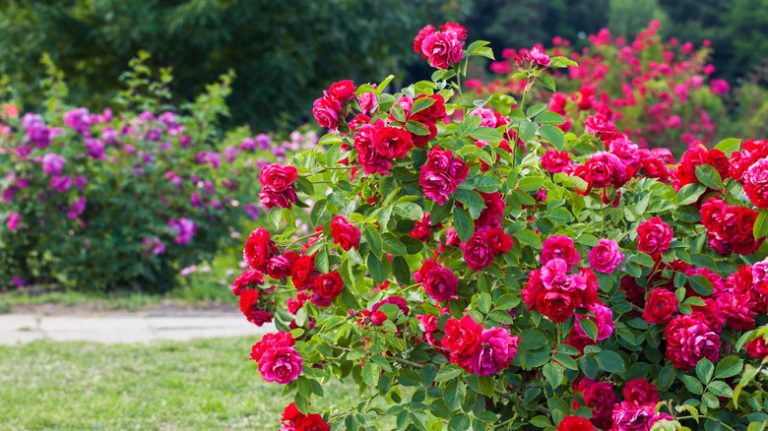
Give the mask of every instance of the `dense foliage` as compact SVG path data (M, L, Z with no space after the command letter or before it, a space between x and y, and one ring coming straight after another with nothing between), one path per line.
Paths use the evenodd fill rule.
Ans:
M184 101L203 91L206 84L231 68L237 75L230 104L235 124L247 123L259 128L299 124L308 118L307 108L312 97L340 75L364 81L374 79L379 69L402 71L406 65L410 76L422 78L425 69L414 65L407 53L407 37L427 22L442 19L465 19L471 32L500 46L525 47L541 42L548 45L555 36L568 38L580 47L586 36L606 26L615 35L631 40L651 19L662 19L664 35L700 45L706 38L712 41L717 76L733 82L761 67L768 50L764 29L768 23L768 0L520 0L512 2L503 0L389 0L386 4L372 0L296 0L291 2L259 1L182 0L129 2L113 0L18 1L0 1L0 53L10 60L0 64L0 75L7 74L15 81L27 108L37 108L40 101L36 83L38 60L47 51L71 78L73 103L94 109L105 105L119 86L114 78L141 48L152 53L156 65L175 67L174 93Z
M60 72L50 63L45 111L21 114L16 105L6 102L0 115L0 222L0 286L49 283L79 289L119 289L166 290L173 287L176 275L187 266L212 257L222 246L236 242L243 221L259 217L257 192L239 179L256 173L265 160L279 160L289 151L307 147L300 135L285 145L273 145L267 135L252 137L246 128L224 133L218 121L229 112L223 99L230 93L231 75L224 75L193 102L176 108L169 104L171 75L166 70L156 77L144 63L147 55L141 54L125 77L126 88L115 102L120 111L104 110L97 113L65 104L67 89Z
M768 229L768 141L728 139L711 148L694 142L677 163L667 148L642 149L601 112L571 119L573 126L566 134L560 128L567 120L545 104L512 97L503 90L481 99L461 91L470 59L494 56L486 42L467 43L467 32L458 24L447 23L437 28L428 25L417 34L413 47L435 70L430 81L420 81L391 94L385 92L390 79L376 85L337 81L312 105L315 119L329 131L313 150L295 154L289 164L269 164L259 174L261 203L270 208L269 225L252 230L244 246L246 269L231 287L246 318L257 326L273 320L278 329L253 345L251 355L265 381L286 385L285 392L294 398L282 416L282 431L382 430L369 419L386 415L396 430L693 430L763 430L767 421L768 343L768 249L763 243ZM534 49L518 52L514 73L525 75L525 94L554 86L552 72L576 65L572 60ZM324 395L324 382L350 377L360 386L361 403L320 413L311 400ZM311 203L309 230L298 230L292 220L303 203Z
M233 122L263 128L285 120L294 125L306 120L306 107L312 97L338 75L347 75L370 79L380 67L394 68L397 60L406 54L407 37L428 19L456 13L461 6L437 0L419 1L395 0L384 3L372 0L335 1L313 0L271 1L154 0L134 2L114 0L19 1L0 1L0 53L15 60L0 63L0 74L7 73L15 80L25 103L37 104L39 91L33 86L37 73L37 64L42 54L48 52L70 78L74 102L88 106L103 106L118 87L115 78L140 49L150 52L156 65L173 66L176 79L172 90L184 101L205 90L205 85L231 68L237 75L230 101Z

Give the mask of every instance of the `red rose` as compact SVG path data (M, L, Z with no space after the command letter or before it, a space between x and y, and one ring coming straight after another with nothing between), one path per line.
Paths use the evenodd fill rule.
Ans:
M475 220L475 227L501 227L501 220L503 219L505 208L505 203L499 192L487 193L480 192L480 194L483 198L485 206L477 220Z
M352 225L342 216L333 216L331 223L331 234L333 238L333 242L340 245L340 247L346 251L350 250L352 248L358 249L360 244L360 238L361 234L359 229Z
M640 224L637 229L638 237L638 250L651 255L661 254L660 253L669 249L673 236L673 230L657 216Z
M339 126L339 115L342 109L342 105L340 101L327 94L322 97L315 100L313 104L313 115L320 127L326 128L334 130Z
M569 153L566 151L546 150L541 159L542 167L550 173L569 172L573 164Z
M330 425L324 421L321 415L317 414L311 414L300 418L295 421L295 425L296 431L330 431Z
M440 26L440 30L446 33L451 33L458 39L462 41L467 39L468 33L465 27L458 23L447 22Z
M768 158L764 158L759 160L747 169L743 176L743 180L744 190L753 205L761 209L768 209Z
M542 250L540 256L540 262L543 266L549 261L556 258L564 260L568 265L568 270L572 269L580 260L580 255L575 248L574 241L570 238L563 235L549 237L542 243Z
M417 35L414 40L413 49L415 53L422 53L422 45L424 40L429 36L433 34L437 30L431 25L427 25L419 31ZM426 55L422 54L425 59Z
M385 126L376 130L373 136L373 145L377 153L381 156L389 159L405 157L409 151L413 148L413 144L410 133L406 130L396 127Z
M421 220L417 221L409 236L424 242L428 241L431 237L432 233L432 230L430 226L430 217L429 213L424 213Z
M601 139L606 141L622 137L622 134L617 131L616 127L605 115L598 113L587 118L584 123L585 130L589 133L597 135Z
M659 395L658 390L655 385L642 378L637 378L627 382L622 392L624 397L624 401L633 402L640 404L657 403L659 400Z
M577 304L573 296L568 293L556 291L547 291L537 296L536 306L537 310L549 318L554 322L561 323L565 321L574 314Z
M340 101L345 101L350 100L354 97L355 87L353 80L341 80L331 85L328 90L328 94L334 98Z
M678 305L678 301L675 294L668 290L661 288L657 288L652 290L646 302L642 317L646 321L650 323L665 324L671 320L677 311Z
M378 130L384 127L383 121L378 120L372 124L365 124L360 127L355 134L354 139L354 146L358 153L357 160L362 167L365 174L371 174L376 173L387 176L392 165L390 159L379 154L374 146L373 141L374 137Z
M409 116L409 119L426 124L431 123L444 119L446 116L445 100L442 95L438 94L433 95L420 95L415 98L414 101L415 102L421 99L425 99L429 98L434 100L433 104L426 108Z
M504 232L501 228L490 228L487 234L488 238L488 242L492 250L497 254L501 254L509 252L512 248L514 243L512 237Z
M433 259L427 259L420 270L414 274L414 279L422 284L426 293L433 299L439 302L446 301L452 298L456 295L458 288L458 279L454 273L449 269L439 264Z
M435 32L426 37L422 43L421 50L423 55L427 57L430 66L440 69L448 69L459 62L463 56L462 45L461 41L457 38L455 33Z
M260 182L263 189L267 188L275 192L281 192L291 187L297 178L298 174L296 168L292 166L282 166L278 164L270 164L262 167L260 174Z
M588 419L578 416L565 416L558 426L557 431L594 431L595 429L592 424Z
M268 260L277 253L277 247L271 239L268 231L262 227L251 232L246 242L244 249L244 261L252 268L260 271L264 271Z
M343 282L338 272L334 272L318 275L314 280L314 290L316 294L325 299L332 300L340 295L344 287Z
M298 259L298 255L294 252L289 251L282 255L273 257L266 263L266 271L269 276L275 279L284 280L289 274L290 276L293 262Z
M255 270L249 269L245 269L243 273L234 280L232 287L232 294L239 296L245 289L253 288L263 283L263 277L261 272Z
M586 406L592 408L592 417L591 422L601 429L607 430L611 428L612 424L612 416L613 408L617 401L617 398L612 385L610 382L596 382L585 380L586 383L581 391L583 394Z
M469 357L476 353L481 347L483 328L468 315L464 315L461 320L451 318L447 320L444 327L445 335L441 341L441 346L451 354L451 360Z
M602 188L612 185L615 187L620 187L626 183L629 178L627 168L622 161L618 157L611 153L605 152L598 152L591 156L586 162L583 167L586 172L588 177L587 181L591 187Z
M494 257L494 251L489 243L488 238L487 231L483 230L474 232L462 247L463 251L464 259L468 265L469 269L474 270L481 270L491 265Z
M309 287L313 284L313 279L315 267L314 262L314 258L311 256L300 256L294 263L291 272L291 278L294 285L297 289L305 289Z
M239 301L239 305L241 311L248 321L258 326L260 326L271 321L273 316L269 311L262 309L259 305L259 291L252 289L247 289L240 294Z

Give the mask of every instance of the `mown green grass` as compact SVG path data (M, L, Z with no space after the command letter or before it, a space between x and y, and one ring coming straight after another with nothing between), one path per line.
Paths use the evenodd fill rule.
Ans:
M185 343L172 342L147 345L109 345L82 343L37 342L21 346L0 346L0 430L274 430L279 428L279 417L289 400L281 395L282 386L263 382L253 361L247 360L250 348L255 338L204 339ZM355 390L340 384L324 385L326 395L323 400L314 400L318 409L330 406L351 405L359 401Z

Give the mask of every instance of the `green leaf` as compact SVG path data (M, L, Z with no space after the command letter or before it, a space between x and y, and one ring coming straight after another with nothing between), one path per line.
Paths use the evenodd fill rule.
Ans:
M665 391L670 388L674 380L676 373L674 366L671 363L666 365L660 369L657 378L657 386L660 391Z
M422 218L423 212L422 208L418 204L411 202L401 202L396 204L395 208L395 212L400 215L408 219L416 220L420 220Z
M699 294L705 296L710 296L713 292L713 287L712 282L702 275L698 274L690 277L688 279L694 291Z
M574 66L572 67L578 66L578 63L566 57L561 56L551 57L551 62L549 67L554 68L562 68L569 67Z
M411 133L418 136L427 136L430 134L430 130L426 126L421 123L416 121L411 120L406 123L406 129Z
M730 386L728 386L725 382L719 381L713 381L707 387L708 391L719 397L733 398L734 393Z
M710 188L717 190L721 190L723 187L722 179L720 175L716 169L712 166L708 164L697 165L695 169L697 179L703 184Z
M624 373L626 370L624 362L621 356L617 353L613 351L609 350L601 350L596 356L597 362L601 369L613 373Z
M487 142L491 144L498 144L503 138L502 134L496 129L487 127L480 127L469 133L470 136L475 139Z
M519 189L528 192L533 191L537 191L542 188L544 184L545 178L540 176L529 176L521 178L518 184Z
M713 376L715 368L711 361L703 357L697 364L695 368L696 374L700 381L705 385L710 382Z
M554 176L554 181L562 185L567 188L574 189L581 191L585 191L588 186L587 182L581 178L576 176L572 176L564 173L556 173Z
M753 227L753 235L755 239L760 239L768 234L768 210L764 209L759 212L759 213Z
M589 319L583 318L579 320L580 326L586 335L594 341L597 341L598 331L596 323Z
M556 83L554 79L551 75L545 74L539 74L538 79L547 90L554 92L556 91Z
M547 381L552 388L558 388L562 382L564 378L564 367L557 363L553 362L549 362L542 367L542 373L545 377Z
M530 424L538 428L548 428L553 427L553 425L549 419L549 418L543 415L539 415L534 417L530 420Z
M474 230L474 222L469 216L466 210L458 207L455 207L453 211L454 215L454 223L456 231L460 239L464 242L466 242L472 234Z
M437 374L433 380L438 383L448 381L454 379L462 374L462 370L457 366L453 364L449 364L440 368L439 372Z
M364 231L363 235L370 248L372 253L379 259L382 259L383 253L383 241L380 233L375 229L369 225L366 225Z
M460 138L467 136L478 128L479 128L482 120L479 116L473 115L467 115L459 125L458 130L459 139Z
M465 415L461 414L456 414L458 415L453 415L449 421L448 426L448 431L464 431L468 430L470 426L470 422L469 418Z
M485 203L483 198L477 191L463 190L458 190L455 194L455 198L462 203L469 213L472 219L477 219L485 207Z
M723 152L726 156L730 158L732 154L740 149L741 139L737 138L727 138L720 141L714 148L719 150Z
M688 390L690 392L697 395L701 395L704 389L702 384L699 380L692 376L688 375L681 375L680 377L684 384Z
M411 115L415 114L424 110L431 106L435 103L435 99L431 97L422 97L424 98L419 98L414 101L411 108Z
M449 407L454 411L458 410L460 408L466 394L466 386L464 382L460 379L455 379L448 383L446 388L443 393L444 400Z
M381 368L376 364L372 362L367 362L362 370L361 376L364 383L370 387L373 387L377 386L379 378L381 374Z
M720 360L717 364L715 372L715 377L721 379L735 376L739 374L743 368L744 362L742 359L735 355L731 355L724 358Z
M684 206L692 204L697 201L702 194L706 191L706 187L705 187L700 184L696 183L684 185L679 191L678 194L678 205Z
M565 121L561 115L551 111L546 110L536 115L534 121L541 124L550 124L559 125L564 123Z
M565 142L563 131L560 129L551 125L543 125L539 130L541 137L552 144L556 149L561 150L564 148Z
M391 272L391 263L387 258L379 259L372 253L367 256L367 263L369 271L375 282L379 284L387 280Z

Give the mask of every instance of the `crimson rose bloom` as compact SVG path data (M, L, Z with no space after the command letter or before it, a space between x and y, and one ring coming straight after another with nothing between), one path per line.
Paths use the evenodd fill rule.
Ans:
M758 337L745 345L745 350L750 357L762 359L768 358L768 343L764 337Z
M249 269L245 269L243 273L234 280L231 290L234 295L238 296L245 290L259 285L263 283L263 277L261 272L255 270Z
M240 294L239 299L239 305L241 311L248 321L258 326L260 326L271 321L273 316L270 312L261 308L259 304L259 291L252 289L247 289Z
M422 46L423 42L427 37L431 35L436 31L435 27L430 24L421 29L418 33L414 40L413 48L414 52L418 54L422 54L423 58L428 58L422 51Z
M426 37L423 41L421 47L422 54L427 57L430 66L440 69L448 69L459 62L463 57L462 44L454 32L435 32Z
M384 124L382 120L378 120L373 124L365 124L359 127L354 136L354 146L358 153L357 159L365 174L370 174L377 173L383 175L388 175L392 164L389 159L379 154L373 144L373 139L378 129L383 128Z
M642 378L637 378L627 382L622 391L625 401L639 403L637 404L657 403L659 400L659 395L658 390L654 384Z
M338 272L333 271L329 273L318 275L314 280L314 290L316 294L325 299L332 300L340 295L344 287L343 282Z
M578 416L565 416L558 426L557 431L596 431L592 424L588 419Z
M468 264L469 269L479 271L491 265L494 257L494 251L491 247L488 238L487 229L474 232L462 247L465 262Z
M353 248L358 249L360 244L360 238L361 234L359 229L352 225L342 216L333 216L331 223L331 234L333 238L333 242L340 245L343 250L347 251Z
M341 102L329 94L325 94L324 96L315 100L313 104L313 115L320 127L326 128L334 130L339 126L339 115L342 109L342 105Z
M439 264L433 259L427 259L422 266L422 268L414 274L414 279L422 284L426 293L434 300L438 302L446 301L454 297L458 290L458 279L454 273L449 269Z
M584 123L585 130L589 133L597 135L601 139L607 141L618 138L623 137L623 135L617 131L616 127L605 115L598 113L588 117Z
M413 148L413 144L410 133L406 130L399 128L386 126L377 129L373 135L373 145L377 153L381 156L389 159L405 157L409 151Z
M282 280L288 277L291 273L292 265L298 259L298 255L294 252L290 251L282 255L273 257L267 262L266 269L267 274L272 278Z
M759 160L748 168L743 175L743 182L744 190L753 205L761 209L768 209L768 158L764 158Z
M324 421L321 415L317 414L310 414L296 420L295 425L296 431L330 431L330 425Z
M480 194L483 198L485 206L477 220L475 220L475 227L501 227L501 221L504 215L505 207L505 203L499 192L487 193L480 192Z
M569 153L566 151L546 150L541 159L542 167L550 173L569 172L573 164Z
M665 324L670 321L677 311L678 305L678 301L674 292L661 288L655 288L650 294L646 302L642 317L646 321L650 323Z
M638 237L638 250L651 255L657 255L669 249L673 236L673 231L667 224L662 221L660 217L656 216L640 224L637 229Z
M591 187L602 188L612 185L615 187L620 187L626 183L629 178L627 167L624 164L616 155L606 152L598 152L591 156L584 164L583 168L587 175L586 180Z
M469 168L461 159L454 157L452 151L446 150L436 146L428 154L427 162L421 167L419 183L422 187L425 197L431 199L441 206L449 200L449 195L456 191L458 187L467 177L469 173Z
M517 352L519 338L510 334L505 330L501 328L491 328L483 331L482 336L482 345L475 361L473 361L472 368L476 374L483 376L491 375L508 367L511 363Z
M554 322L561 323L565 321L574 314L577 303L574 294L560 291L546 291L537 297L536 304L537 310L549 318Z
M282 166L278 164L270 164L261 169L260 176L260 182L263 190L259 194L262 204L269 209L275 206L283 208L290 208L291 204L297 201L297 197L295 191L292 186L298 176L296 168L292 166Z
M429 213L424 213L422 216L422 220L417 221L409 235L411 237L415 239L425 242L429 240L432 234L432 230L430 224L430 217Z
M244 247L244 261L252 268L261 271L265 270L268 260L277 253L277 247L271 239L268 231L264 228L260 227L251 232Z
M295 261L291 271L291 278L294 285L297 289L305 289L313 285L314 271L315 270L314 259L312 256L301 256Z
M292 346L296 343L290 332L279 331L275 333L268 333L263 336L261 340L253 345L250 357L250 360L259 361L265 352L272 347L281 346Z
M346 101L350 100L354 97L355 87L353 80L341 80L331 85L328 90L328 95L340 101Z
M686 371L692 369L701 358L706 358L715 363L719 356L719 350L721 343L719 336L711 330L707 323L705 316L696 310L693 314L676 316L665 328L665 338L667 342L667 347L665 353L665 358L673 363L676 368Z
M580 254L576 251L573 240L566 236L553 236L546 239L542 244L542 249L540 257L540 263L544 265L549 261L556 258L564 260L568 265L568 270L570 270L580 261Z
M512 237L504 232L501 228L492 228L488 230L488 241L490 245L492 250L497 254L501 254L509 252L512 248L514 243Z
M461 320L451 318L447 320L444 327L445 335L441 341L441 346L450 353L451 361L458 364L462 358L471 357L481 349L483 328L468 315L464 315Z
M574 389L582 392L586 406L592 408L592 417L591 422L598 427L605 430L611 429L613 408L617 401L616 395L610 382L595 382L589 379L584 379L578 383Z

